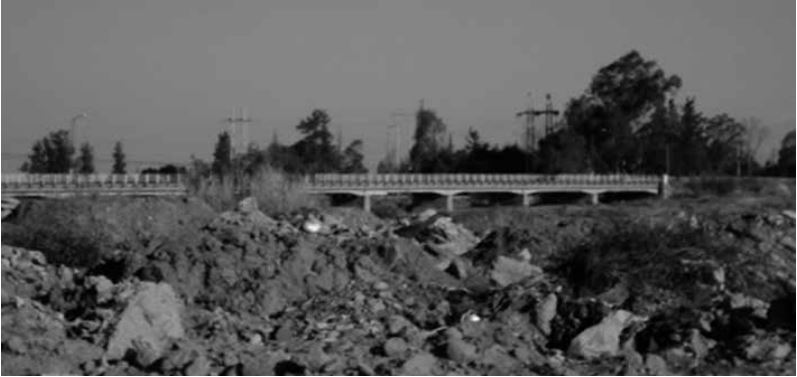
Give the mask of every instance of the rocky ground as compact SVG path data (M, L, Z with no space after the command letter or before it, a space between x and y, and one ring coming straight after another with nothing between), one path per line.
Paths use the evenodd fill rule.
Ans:
M553 206L528 209L468 210L449 216L429 210L408 218L383 220L355 210L304 211L271 217L259 211L254 200L243 200L236 210L217 214L195 199L90 200L75 204L43 201L23 206L3 226L2 271L2 374L142 374L233 375L342 374L348 375L621 374L795 374L795 235L794 202L741 197L658 201L592 206Z

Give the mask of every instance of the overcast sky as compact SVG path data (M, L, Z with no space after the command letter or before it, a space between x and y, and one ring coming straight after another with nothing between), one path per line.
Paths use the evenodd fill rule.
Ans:
M329 110L335 130L340 126L345 140L363 138L370 167L385 153L385 135L391 112L415 110L421 98L442 117L460 145L469 126L477 127L488 141L503 143L519 139L521 124L513 115L525 105L527 91L539 102L550 91L557 105L583 92L595 71L634 48L655 61L668 73L680 75L684 83L680 96L696 96L699 109L709 115L725 111L735 117L758 117L773 130L766 148L772 148L795 123L795 1L783 0L622 1L618 0L543 1L521 0L355 1L105 0L3 0L2 5L2 133L3 171L16 170L33 142L52 130L69 127L69 119L84 111L89 117L78 122L100 160L109 160L113 142L121 138L131 161L186 162L191 154L210 160L216 136L234 107L243 105L254 119L250 138L266 145L275 129L284 143L297 139L295 124L317 106ZM407 119L404 137L410 133ZM99 168L110 169L106 161Z

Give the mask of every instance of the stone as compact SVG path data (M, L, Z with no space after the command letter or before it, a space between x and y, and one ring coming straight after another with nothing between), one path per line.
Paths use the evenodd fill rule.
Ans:
M494 263L490 277L499 285L503 287L522 281L533 276L542 276L543 272L540 267L521 261L509 257L499 256Z
M437 359L431 354L427 352L421 352L414 355L404 362L399 373L397 374L415 376L436 374L435 372L437 364Z
M624 310L618 310L608 315L598 324L588 328L582 332L571 341L568 352L571 356L589 359L601 357L612 357L618 354L620 345L619 340L620 335L624 328L629 324L634 314Z
M210 375L210 363L205 356L201 354L189 364L185 371L185 375L192 376L206 376Z
M673 375L669 368L666 361L661 356L654 354L648 354L645 358L645 367L649 375Z
M518 367L518 360L510 356L506 350L498 344L495 344L485 349L481 358L480 357L480 362L492 368L491 374L496 373L505 375L516 374L511 372Z
M470 230L459 224L455 224L450 217L438 217L431 225L432 230L439 234L443 241L436 245L437 248L446 250L454 255L459 256L469 251L478 244L479 240Z
M257 199L250 196L240 201L237 205L237 210L242 213L246 214L254 212L259 211L258 206Z
M557 307L558 301L556 293L550 293L536 304L535 308L536 314L536 325L544 335L548 336L551 332L551 321L555 318L557 311Z
M465 364L476 359L478 356L477 347L463 340L462 334L454 328L449 328L446 332L446 353L449 359L459 363Z
M88 279L89 282L93 287L97 297L97 302L101 304L109 301L113 298L111 292L114 286L114 284L105 276L100 275L98 276L90 276Z
M374 289L378 290L379 291L384 291L390 288L390 287L387 283L383 281L379 281L374 284Z
M397 337L392 337L387 340L383 345L383 349L385 353L388 357L395 358L399 358L403 356L407 350L408 346L404 339Z
M406 331L415 327L409 320L404 317L400 315L391 315L387 321L387 329L389 335L399 335L405 333Z
M117 323L109 341L106 351L107 360L116 360L124 358L128 351L140 351L153 352L150 356L156 358L163 355L166 347L171 341L182 338L185 334L181 319L182 306L177 296L171 286L165 283L142 282L136 287L135 292L128 302ZM135 340L138 347L133 344Z
M427 209L418 214L417 219L418 221L423 222L428 220L437 215L437 211L433 209Z

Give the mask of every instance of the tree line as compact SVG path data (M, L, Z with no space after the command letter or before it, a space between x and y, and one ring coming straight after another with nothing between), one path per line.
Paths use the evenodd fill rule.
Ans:
M470 127L463 147L456 149L446 124L434 109L421 107L416 111L413 144L407 156L398 162L390 153L378 164L377 172L454 173L617 173L691 175L750 175L795 176L795 131L788 133L783 139L776 156L761 166L755 158L768 131L756 118L737 120L727 114L707 115L700 111L695 97L689 97L678 103L676 96L682 85L680 76L667 74L654 60L646 59L636 51L631 51L604 67L600 68L582 94L568 102L558 126L530 149L514 143L501 146L483 141L478 131ZM264 149L252 143L245 152L233 153L230 135L225 132L218 134L211 163L193 157L188 168L202 176L232 177L243 174L252 174L266 167L294 174L325 173L365 173L362 141L358 138L344 148L340 140L335 140L329 129L331 117L324 109L316 109L295 126L302 138L290 146L281 144L276 137ZM33 173L94 173L93 148L87 143L82 144L77 157L68 131L58 130L36 142L22 170ZM116 142L113 154L113 173L124 173L126 167L121 142ZM177 173L186 171L186 167L168 165L143 172Z
M75 157L76 149L70 132L66 130L56 130L35 142L27 159L20 168L21 172L34 173L67 173L90 174L95 173L94 148L87 142L82 143L79 148L79 154ZM114 145L112 156L113 161L112 174L126 174L126 159L121 141L117 141Z
M512 173L531 172L551 174L564 173L621 173L689 175L715 174L795 176L795 131L788 133L783 139L776 158L762 166L754 159L768 131L756 118L737 120L727 114L707 115L698 110L696 98L690 97L679 103L674 99L683 82L679 76L666 74L655 61L645 59L636 51L631 51L598 71L583 94L569 101L558 128L543 137L535 148L527 149L514 144L499 146L483 142L475 129L469 129L464 148L454 149L444 121L433 110L421 108L417 111L413 145L406 159L398 163L388 155L379 163L378 172L461 173Z

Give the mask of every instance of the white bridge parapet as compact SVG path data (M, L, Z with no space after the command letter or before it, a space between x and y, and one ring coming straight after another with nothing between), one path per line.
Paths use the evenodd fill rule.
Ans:
M101 195L183 195L187 192L182 175L158 174L21 174L2 174L2 197L59 197L96 194Z

